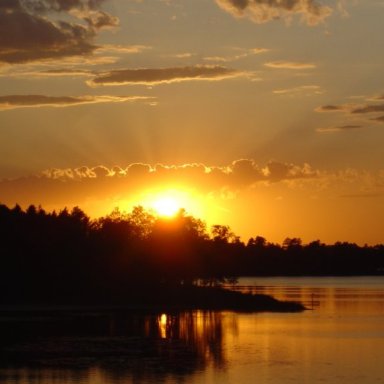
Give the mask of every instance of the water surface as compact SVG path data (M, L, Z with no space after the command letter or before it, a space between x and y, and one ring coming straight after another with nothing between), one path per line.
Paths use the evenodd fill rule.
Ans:
M277 278L241 278L237 289L270 294L279 299L301 301L313 309L300 313L243 313L196 311L177 313L118 313L59 311L49 313L33 312L21 319L4 315L0 319L0 334L2 341L0 352L0 382L8 384L126 384L183 383L187 384L234 383L269 383L273 384L298 383L384 383L384 277L316 278Z

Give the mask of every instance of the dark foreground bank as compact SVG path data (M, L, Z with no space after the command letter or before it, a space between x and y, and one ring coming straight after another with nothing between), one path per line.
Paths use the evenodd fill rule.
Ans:
M190 287L167 288L159 289L151 293L143 292L132 300L132 305L145 306L149 308L172 309L177 309L182 310L189 309L212 310L253 311L279 311L283 312L290 311L294 312L306 309L301 303L280 301L270 296L261 294L254 294L237 292L221 288L188 286Z
M237 292L218 287L180 286L156 286L146 287L140 286L120 291L99 293L93 296L79 292L77 296L67 297L60 296L52 297L30 297L20 301L3 303L2 312L8 312L15 308L19 308L16 312L23 313L20 308L34 310L39 309L50 310L72 308L77 308L83 310L87 308L96 308L104 310L137 311L204 310L221 310L253 312L263 311L286 312L298 312L306 309L301 303L278 300L268 295Z

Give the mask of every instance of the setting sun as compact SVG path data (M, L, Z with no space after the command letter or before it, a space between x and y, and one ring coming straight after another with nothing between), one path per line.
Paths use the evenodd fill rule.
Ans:
M187 188L178 186L173 188L161 189L161 188L148 191L141 195L133 205L141 205L145 208L154 212L157 216L165 218L171 218L177 215L178 212L183 209L189 214L199 217L203 214L202 209L202 203L201 198L192 191Z
M152 205L154 210L159 216L168 217L172 217L176 215L179 211L181 208L178 201L175 198L171 197L163 196L165 197L160 197L159 199L154 201Z

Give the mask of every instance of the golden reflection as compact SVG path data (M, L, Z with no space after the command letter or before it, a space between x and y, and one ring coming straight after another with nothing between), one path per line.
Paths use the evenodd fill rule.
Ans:
M160 339L166 339L170 341L175 340L180 340L199 358L207 362L211 362L216 366L220 366L224 364L223 345L223 339L225 332L224 327L228 328L226 332L231 331L232 327L238 327L233 322L224 324L223 313L206 311L193 311L189 312L184 312L176 314L160 314L156 319L157 334ZM150 330L150 320L146 328L147 335L153 335L153 331Z
M167 337L167 315L165 314L161 314L158 321L159 327L159 332L160 336L162 339L166 339Z

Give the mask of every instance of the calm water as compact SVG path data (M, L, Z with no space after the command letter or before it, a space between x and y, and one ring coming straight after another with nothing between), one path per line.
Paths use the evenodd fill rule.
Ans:
M0 382L10 384L73 384L181 383L185 384L236 383L349 383L384 383L384 278L377 277L348 278L245 278L240 280L238 289L271 294L280 299L301 301L314 309L296 314L267 313L241 314L226 312L195 312L123 315L92 313L71 313L31 314L23 322L3 315L0 318Z

